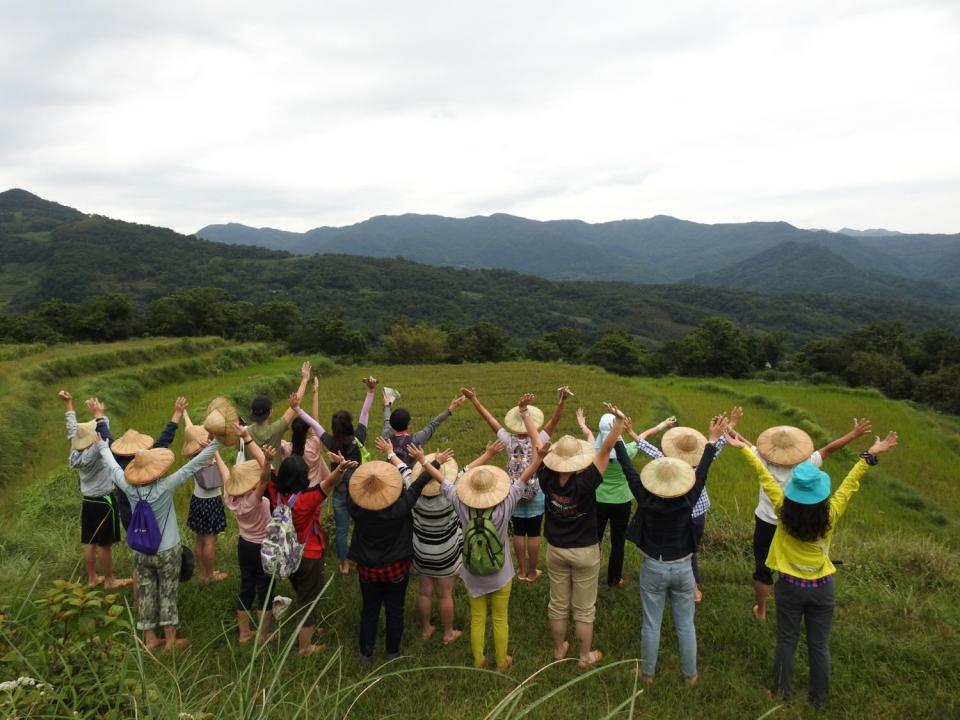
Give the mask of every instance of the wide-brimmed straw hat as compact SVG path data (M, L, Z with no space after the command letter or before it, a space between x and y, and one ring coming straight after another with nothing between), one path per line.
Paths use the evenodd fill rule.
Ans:
M510 432L514 434L526 434L527 430L524 422L524 418L521 416L519 406L515 406L506 413L504 420L504 427ZM544 420L544 414L540 409L528 404L527 409L535 426L538 430L543 426Z
M233 425L239 421L239 415L233 404L225 397L217 397L208 405L206 418L203 425L205 429L225 446L231 446L237 444L238 436Z
M175 456L173 451L166 448L153 448L139 451L124 471L125 480L131 485L137 486L149 484L161 478L173 464Z
M762 458L768 462L776 465L789 467L794 466L809 459L814 450L814 443L808 434L799 428L788 426L777 426L768 429L761 433L757 439L757 449Z
M258 485L261 475L261 468L258 460L250 460L236 464L231 468L229 477L224 484L224 491L228 494L234 496L242 496Z
M573 437L569 435L565 435L555 443L543 461L548 468L557 472L578 472L588 467L595 459L596 451L591 443Z
M186 457L191 457L199 453L209 442L209 434L206 428L202 425L192 425L184 429L184 441L181 448L181 454Z
M662 498L674 498L684 495L692 489L695 483L695 472L689 463L677 458L665 457L653 461L644 466L641 472L641 483L651 493Z
M150 449L154 444L154 439L150 436L139 432L133 429L128 429L121 437L112 443L111 448L114 455L123 456L132 456L142 450Z
M403 481L399 470L390 463L376 460L364 463L355 470L349 481L348 490L350 496L356 504L362 508L373 511L381 510L393 504L400 496L403 486Z
M446 480L452 483L456 481L459 468L455 460L451 457L447 462L440 466L440 471ZM439 495L441 491L440 484L435 481L430 481L424 488L421 494L426 497L433 497ZM423 470L421 463L417 462L413 467L412 476L414 479L418 478ZM425 461L428 465L433 462L436 456L435 452L425 456Z
M700 432L692 427L672 427L664 433L661 443L663 454L669 457L679 459L694 467L699 464L708 439Z
M482 510L495 506L506 498L510 491L511 481L507 473L499 467L490 465L485 465L470 468L458 481L456 488L457 494L461 501L470 508Z
M71 441L71 449L81 451L91 446L97 441L96 420L92 420L84 423L78 423L74 437Z

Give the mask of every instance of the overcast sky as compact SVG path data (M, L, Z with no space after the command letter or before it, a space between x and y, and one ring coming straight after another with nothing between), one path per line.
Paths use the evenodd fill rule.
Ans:
M17 186L82 210L193 232L205 224L230 221L295 230L357 222L372 215L417 212L460 216L505 212L540 219L571 218L599 221L667 214L704 222L785 220L801 227L884 227L906 231L960 232L960 2L956 0L770 0L578 2L238 2L181 2L0 0L0 189Z

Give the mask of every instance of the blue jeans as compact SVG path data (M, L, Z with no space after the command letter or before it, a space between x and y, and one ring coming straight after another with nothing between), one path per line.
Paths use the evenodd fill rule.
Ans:
M348 534L350 519L347 503L347 494L346 490L340 490L341 485L333 491L333 507L335 526L335 549L338 560L342 561L347 558L348 548Z
M694 619L695 608L694 597L695 584L690 559L677 562L663 562L645 556L640 577L640 592L643 614L641 649L644 674L652 677L655 672L659 648L662 618L666 599L670 598L674 624L677 632L682 672L688 679L697 675L697 649Z

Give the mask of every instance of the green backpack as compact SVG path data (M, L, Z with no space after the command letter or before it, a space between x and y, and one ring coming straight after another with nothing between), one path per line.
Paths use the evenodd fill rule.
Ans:
M371 455L370 451L354 436L354 443L359 450L360 456L360 464L362 464L370 461Z
M502 569L505 561L505 548L492 521L492 508L484 510L471 510L463 541L463 553L465 566L471 574L482 576L494 574Z

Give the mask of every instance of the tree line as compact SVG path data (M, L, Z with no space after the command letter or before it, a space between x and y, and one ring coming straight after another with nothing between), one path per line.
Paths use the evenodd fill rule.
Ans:
M408 364L491 362L521 359L590 364L626 376L657 376L673 374L686 376L777 379L877 388L890 398L915 400L944 411L960 414L960 338L940 329L913 331L898 322L874 324L833 338L810 340L791 353L783 332L749 333L725 317L708 317L682 339L667 341L653 348L624 329L612 328L596 340L586 340L579 326L559 327L532 338L517 338L499 325L485 320L472 324L412 322L400 313L387 324L387 331L375 334L353 327L342 310L307 315L293 301L277 300L260 303L232 299L225 289L192 287L139 306L122 294L99 295L75 304L54 298L21 315L0 315L0 341L18 343L54 343L66 341L113 341L145 336L189 337L214 336L243 341L284 342L292 353L322 353L345 361Z

